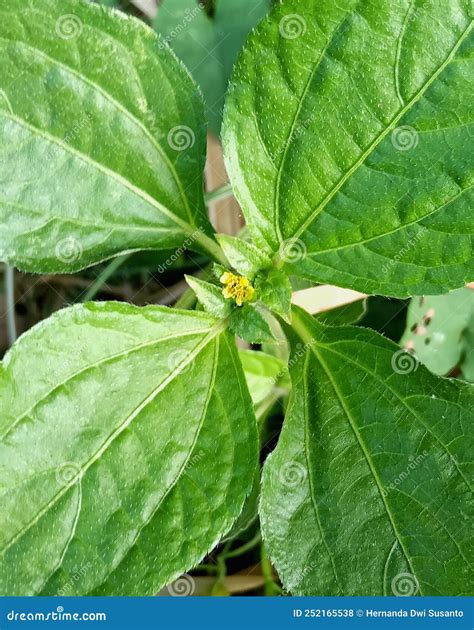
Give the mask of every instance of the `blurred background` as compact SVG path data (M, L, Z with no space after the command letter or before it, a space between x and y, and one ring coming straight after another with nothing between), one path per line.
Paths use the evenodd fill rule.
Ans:
M208 126L208 157L205 174L206 191L221 190L219 194L208 198L211 221L219 233L237 234L245 228L241 210L228 188L220 141L220 131L226 90L233 66L249 32L269 11L273 0L209 0L199 3L195 0L101 0L101 4L112 7L143 20L165 40L187 67L200 87L205 101ZM204 275L210 262L196 253L160 251L123 256L73 275L37 275L25 274L0 265L0 358L18 336L57 310L73 304L90 300L120 300L140 305L151 304L174 305L186 308L193 307L193 297L187 290L182 274ZM294 281L294 301L331 324L354 322L375 329L398 343L436 374L474 381L474 285L437 297L416 296L410 301L365 296L331 287L310 287ZM259 482L256 478L253 492L239 521L223 543L197 569L170 588L189 590L189 594L259 594L276 595L281 593L279 581L267 558L261 541L257 513ZM241 354L259 422L263 461L274 446L280 430L290 385L285 366L287 349L284 341L253 348L242 345Z

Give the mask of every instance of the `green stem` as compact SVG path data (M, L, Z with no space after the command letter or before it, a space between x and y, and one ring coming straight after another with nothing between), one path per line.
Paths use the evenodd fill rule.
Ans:
M181 296L177 302L175 303L174 308L179 309L189 310L194 309L197 303L197 298L195 292L189 287ZM209 265L194 275L199 278L206 281L211 279L213 275L212 269L212 265Z
M197 303L197 299L196 295L192 289L188 288L181 296L178 300L174 305L174 308L179 309L188 310L193 310Z
M15 313L15 299L14 295L15 291L15 272L13 268L9 266L5 266L5 288L6 306L7 328L7 337L9 346L13 345L17 338L17 333Z
M273 569L267 554L263 542L261 548L261 562L262 574L264 578L264 592L266 596L273 596L281 594L282 590L275 582L273 576Z
M228 261L218 243L212 238L201 232L196 237L195 235L195 239L208 254L217 262L226 267L230 266Z
M208 204L222 200L227 198L233 196L233 191L232 187L230 183L228 183L212 191L210 191L205 194L205 198L206 204Z
M251 550L261 542L261 534L259 530L254 537L246 543L237 548L222 555L225 560L243 555L244 554Z
M102 287L114 274L124 262L130 258L130 254L126 254L115 258L105 267L83 297L81 301L85 302L93 300L100 291Z

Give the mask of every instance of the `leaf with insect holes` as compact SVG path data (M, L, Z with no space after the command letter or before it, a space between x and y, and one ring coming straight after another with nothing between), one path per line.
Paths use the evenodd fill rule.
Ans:
M473 134L474 107L472 9L470 1L441 2L330 0L287 0L274 8L269 19L262 22L250 37L235 69L229 92L223 134L228 171L254 241L291 273L318 282L353 288L365 293L405 297L418 294L438 294L472 280L474 269L473 255L474 215L471 210L474 200L474 143L467 141ZM300 255L285 255L288 245Z
M464 375L464 368L469 372L469 365L474 359L474 347L470 342L469 335L470 331L474 331L474 290L466 288L462 288L443 296L421 297L416 297L412 299L408 312L406 331L400 343L411 349L420 361L424 363L433 374L446 375L454 368L459 365Z
M402 357L397 345L371 330L346 326L340 328L326 327L300 309L293 309L293 331L287 327L292 347L290 368L293 390L278 446L264 466L260 514L263 534L270 556L286 589L296 595L467 595L472 589L472 574L469 562L472 555L472 521L474 514L472 499L472 411L474 404L474 388L468 384L435 377L412 357Z
M0 594L5 595L151 595L185 571L195 566L234 524L252 487L258 452L258 438L252 404L233 339L223 330L222 323L207 315L153 306L142 308L116 303L85 304L58 312L23 336L11 349L0 368L0 458L2 465L0 532Z
M259 300L261 300L269 309L289 323L291 320L291 310L292 288L290 280L287 274L277 269L272 269L266 274L259 276L255 282L256 293Z
M229 322L229 329L236 335L242 339L252 344L258 344L267 341L273 340L274 336L268 323L261 313L253 306L249 304L245 304L241 307L235 307L232 311Z
M222 288L195 277L186 275L185 277L188 284L195 293L198 300L207 312L216 317L221 318L227 317L230 313L232 307L230 301L225 299L223 295Z
M222 234L216 235L216 237L226 257L233 268L240 274L251 278L259 271L271 265L270 259L260 250L254 245L243 240L243 239Z
M194 82L166 47L160 47L158 37L140 21L82 0L16 0L0 0L0 50L1 54L0 83L0 259L30 272L73 272L126 251L188 247L199 250L203 244L217 251L217 246L208 236L212 231L206 215L202 181L205 158L206 136L202 101Z

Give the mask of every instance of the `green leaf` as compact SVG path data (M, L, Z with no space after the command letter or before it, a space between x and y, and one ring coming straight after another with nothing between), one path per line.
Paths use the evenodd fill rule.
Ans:
M257 272L266 267L270 266L271 262L269 258L254 245L245 241L240 238L219 234L216 237L223 250L226 257L234 269L241 275L252 278Z
M0 0L0 51L2 58L0 73L0 178L3 183L0 198L0 259L30 272L73 272L124 252L149 249L204 248L217 255L218 247L207 235L211 233L204 202L202 176L205 160L206 135L202 102L195 84L169 50L160 47L157 36L140 21L85 1L25 0Z
M263 352L250 350L241 350L239 354L248 386L254 405L257 405L268 397L272 391L287 374L287 366L281 359Z
M235 60L249 32L268 11L270 0L218 0L214 17L209 17L196 0L163 0L160 4L155 22L155 29L173 49L177 55L184 63L200 86L205 98L207 118L211 127L217 135L220 131L225 93Z
M425 364L431 372L441 375L446 375L454 368L465 361L469 362L474 349L469 341L468 334L470 330L474 330L474 290L466 288L462 288L443 296L413 298L408 311L407 328L402 339L401 344L413 351L419 360Z
M299 309L293 310L291 373L293 391L279 444L264 466L260 516L264 538L273 562L287 590L298 595L467 595L472 588L472 574L468 564L472 556L472 431L473 387L468 384L434 377L410 355L403 355L397 345L372 331L352 327L328 328Z
M228 171L254 240L290 272L315 281L356 289L365 293L401 296L441 293L470 281L474 271L472 250L474 218L471 208L474 200L473 143L465 142L473 133L472 17L468 0L452 3L379 0L362 3L357 0L288 0L276 6L269 19L262 22L250 37L236 67L228 97L223 134Z
M320 313L317 317L320 322L327 325L340 326L358 323L367 312L367 300L363 299L364 300L358 300L352 303L345 305L339 307L326 312Z
M254 479L251 491L244 505L242 512L232 528L225 538L225 540L231 540L238 539L254 524L258 517L258 504L260 496L260 481L261 473L260 466L257 466L255 470Z
M231 305L230 301L225 299L222 292L222 288L195 277L186 275L185 277L188 284L195 293L199 301L207 312L218 318L226 318L230 313L231 309Z
M291 310L292 288L289 277L283 272L277 269L273 269L266 275L262 274L257 280L255 284L258 299L262 301L268 308L289 323L291 322Z
M235 307L232 312L230 317L229 326L230 330L236 335L247 342L254 344L259 344L266 341L275 340L269 325L261 313L255 307L245 303L242 307Z
M0 593L4 595L150 595L193 566L230 530L251 490L257 458L258 439L252 405L233 340L208 315L155 307L139 308L117 303L86 304L59 312L23 336L8 353L0 372L0 459L2 463L0 534Z

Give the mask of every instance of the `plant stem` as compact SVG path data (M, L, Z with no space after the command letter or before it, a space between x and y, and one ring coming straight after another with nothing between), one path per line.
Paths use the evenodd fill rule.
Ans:
M174 308L179 309L190 310L194 309L197 303L197 298L195 292L189 287L188 287L174 305ZM201 279L206 281L211 279L213 274L212 271L212 265L208 265L203 269L196 273L195 276Z
M15 315L15 272L13 268L9 266L5 266L5 286L6 306L7 328L7 337L9 346L13 345L17 338L17 331Z
M107 281L130 256L130 254L126 254L121 256L114 258L103 270L88 290L82 299L83 302L92 301L100 291L102 287Z
M259 530L253 538L246 543L237 548L222 555L225 560L232 558L237 557L246 553L252 549L256 546L261 542L261 534Z
M187 288L180 298L178 299L174 305L174 309L192 310L196 306L197 302L197 298L195 292L191 288Z
M233 196L233 192L232 187L230 183L228 183L212 191L207 192L205 195L205 200L207 204L220 201L229 197Z
M222 265L228 267L229 263L222 250L218 243L213 239L201 232L195 239L203 248L206 252L210 254L213 259Z
M261 548L261 562L262 572L264 579L264 591L266 596L273 596L281 594L282 591L280 587L275 583L273 575L273 569L267 554L263 542Z

